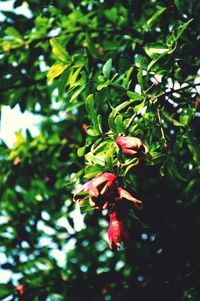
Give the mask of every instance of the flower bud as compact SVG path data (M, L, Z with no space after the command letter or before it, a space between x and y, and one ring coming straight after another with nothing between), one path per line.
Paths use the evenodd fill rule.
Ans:
M134 155L139 157L140 159L141 153L145 154L148 152L148 148L144 145L141 139L134 137L130 137L118 136L116 140L117 145L119 146L124 154L134 156Z
M120 217L118 212L116 211L114 211L109 214L110 222L108 230L109 246L112 251L116 251L119 247L120 248L122 242L126 244L129 240L129 236L125 227L124 223Z

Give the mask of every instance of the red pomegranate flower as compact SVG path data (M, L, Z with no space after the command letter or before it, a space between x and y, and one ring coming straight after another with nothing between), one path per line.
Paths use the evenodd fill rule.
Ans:
M143 155L147 153L148 152L148 148L144 145L141 139L134 137L130 137L118 136L116 140L117 145L119 146L124 154L133 156L133 155L137 156L136 155L140 158L142 153L143 153Z
M15 292L19 294L21 297L24 293L24 284L20 284L15 288Z
M110 200L114 198L115 193L116 189L116 178L117 178L114 174L106 172L104 172L86 183L82 186L80 190L76 192L74 196L74 200L79 200L77 201L81 202L82 198L79 194L84 191L88 191L89 195L89 202L91 206L96 208L97 209L105 209L109 206Z
M124 244L128 243L129 239L129 236L124 224L124 223L120 217L118 212L116 211L114 211L109 214L110 222L108 230L109 246L112 251L116 251L119 247L120 248L122 241Z

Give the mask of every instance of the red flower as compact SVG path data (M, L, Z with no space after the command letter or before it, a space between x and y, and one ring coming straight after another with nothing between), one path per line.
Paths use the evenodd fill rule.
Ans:
M15 288L15 292L19 294L21 297L24 293L24 284L20 284Z
M120 217L118 212L116 211L114 211L109 214L110 220L110 222L108 230L109 246L112 251L116 251L121 245L122 242L126 244L129 240L129 236L123 222Z
M88 191L89 195L89 202L91 206L96 208L97 209L105 209L107 208L109 204L111 199L113 199L115 194L116 188L116 178L117 178L114 174L106 172L102 174L101 174L84 184L81 188L74 196L74 200L78 200L80 203L82 199L78 194L84 191Z
M118 136L116 140L117 146L118 144L122 151L122 153L123 153L127 155L139 155L139 159L141 157L141 153L145 154L148 152L148 148L144 145L141 139L134 137L128 137Z

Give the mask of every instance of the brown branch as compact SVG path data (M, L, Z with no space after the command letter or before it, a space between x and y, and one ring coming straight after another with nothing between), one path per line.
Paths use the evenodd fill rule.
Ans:
M176 93L187 89L188 88L197 88L195 87L200 86L200 83L196 83L198 84L189 84L186 86L182 87L178 89L171 89L170 91L164 92L161 93L150 98L153 100L159 98L163 96L168 96L174 93Z

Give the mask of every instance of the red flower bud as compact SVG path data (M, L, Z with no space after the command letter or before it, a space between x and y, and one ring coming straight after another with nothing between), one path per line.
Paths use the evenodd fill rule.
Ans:
M110 222L108 230L109 246L112 251L116 251L121 245L122 242L126 244L129 240L129 236L123 222L119 216L118 212L114 211L109 214L110 220Z
M128 137L118 136L116 140L117 146L118 144L122 151L122 153L123 153L127 155L139 155L140 153L144 153L145 155L148 151L148 148L144 145L141 139L134 137Z

